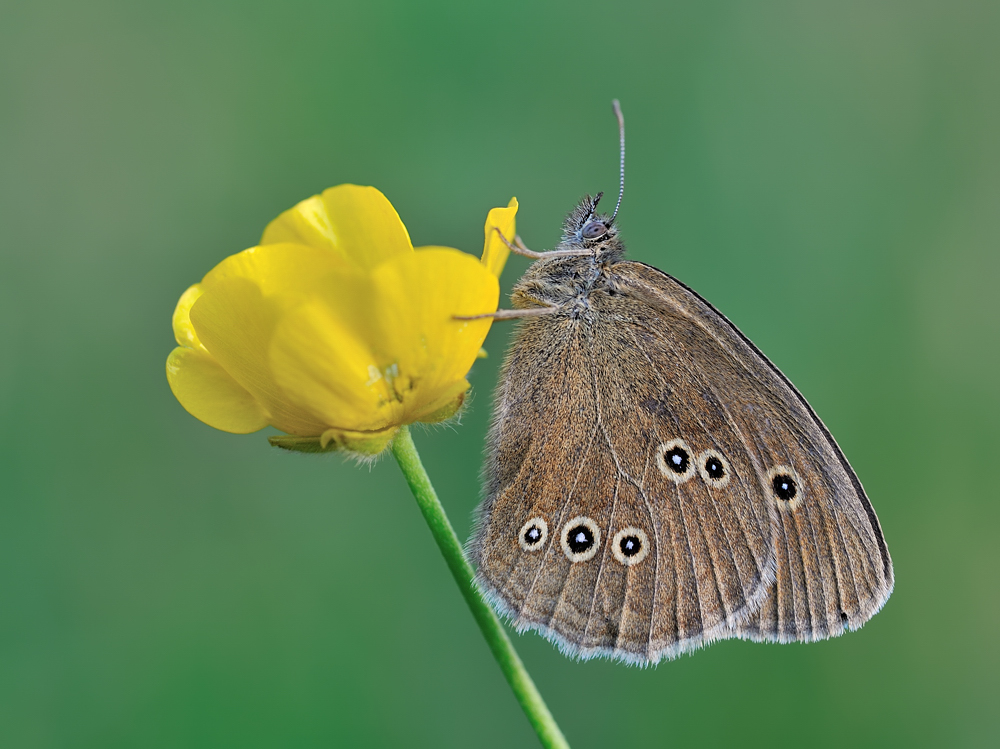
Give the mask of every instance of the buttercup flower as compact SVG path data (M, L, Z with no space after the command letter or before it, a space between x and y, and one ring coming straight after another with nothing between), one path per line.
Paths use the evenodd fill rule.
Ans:
M445 246L413 248L405 228L389 202L376 188L342 184L304 201L279 216L265 230L260 245L227 258L181 296L172 320L178 346L167 359L167 377L174 395L191 414L218 430L247 434L271 424L288 435L270 440L280 446L309 452L341 448L374 455L384 449L402 424L447 420L460 408L470 384L465 378L490 327L491 319L456 321L455 315L475 315L495 311L499 296L498 276L509 252L493 227L512 239L517 203L489 211L482 260Z

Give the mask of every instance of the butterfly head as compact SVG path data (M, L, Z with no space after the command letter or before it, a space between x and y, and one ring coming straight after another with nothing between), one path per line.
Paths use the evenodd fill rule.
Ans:
M603 194L599 192L595 197L585 196L564 221L562 239L557 249L578 249L582 253L592 253L602 260L614 260L620 258L625 251L618 234L618 230L613 217L597 213L597 206Z

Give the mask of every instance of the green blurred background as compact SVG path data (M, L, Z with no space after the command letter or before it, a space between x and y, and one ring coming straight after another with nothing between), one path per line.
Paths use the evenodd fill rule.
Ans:
M308 458L271 449L262 434L238 437L214 431L188 415L171 396L162 370L173 343L168 320L179 294L220 259L255 243L266 222L301 199L342 181L377 185L394 203L417 244L447 244L479 253L486 211L519 197L518 231L536 250L554 245L563 215L583 193L617 188L617 142L609 101L620 97L628 123L628 187L620 220L632 257L655 264L693 286L733 319L797 384L836 435L874 500L895 562L898 584L885 609L860 632L815 645L769 646L729 641L649 670L567 659L534 634L514 640L574 746L995 746L1000 739L1000 524L997 483L1000 401L1000 3L978 2L441 3L36 2L0 7L0 745L10 747L532 746L534 737L483 643L391 458L369 470L333 457ZM474 399L460 426L418 432L417 443L462 539L469 533L491 393L510 327L496 327L473 374ZM527 264L516 257L503 277L506 289Z

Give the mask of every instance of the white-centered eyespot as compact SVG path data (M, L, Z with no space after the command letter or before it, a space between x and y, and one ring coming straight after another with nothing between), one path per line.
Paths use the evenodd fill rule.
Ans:
M543 548L548 534L548 527L546 521L541 517L533 517L523 524L518 533L518 542L522 549L527 552L536 551Z
M731 470L730 466L722 454L715 450L711 449L702 452L697 459L698 470L703 480L710 486L717 489L723 488L729 483Z
M780 511L790 512L795 510L803 503L804 487L797 473L790 467L786 465L777 465L770 469L767 476L768 482L767 488L769 495Z
M626 566L633 566L645 559L649 552L649 543L647 535L642 529L630 526L622 529L615 534L612 543L612 550L615 557L620 563Z
M692 477L696 470L692 452L687 443L680 439L674 439L656 447L656 461L660 471L666 476L678 484L686 481Z
M561 536L561 546L568 559L574 563L587 561L597 553L601 542L601 533L599 528L593 520L585 516L577 516L568 521L563 528Z

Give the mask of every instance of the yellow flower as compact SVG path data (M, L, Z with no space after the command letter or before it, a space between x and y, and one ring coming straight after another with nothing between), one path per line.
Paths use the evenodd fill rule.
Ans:
M490 327L491 319L460 321L453 316L483 314L496 310L499 294L498 275L506 259L506 247L496 248L490 222L512 237L517 203L490 211L482 260L445 246L413 248L405 228L389 202L376 188L342 184L304 201L279 216L266 229L259 245L224 260L181 296L172 320L178 346L167 359L167 377L174 395L193 416L220 430L245 434L271 425L291 435L270 440L285 448L310 451L344 448L367 455L382 452L401 425L447 419L460 408L470 384L465 378Z

